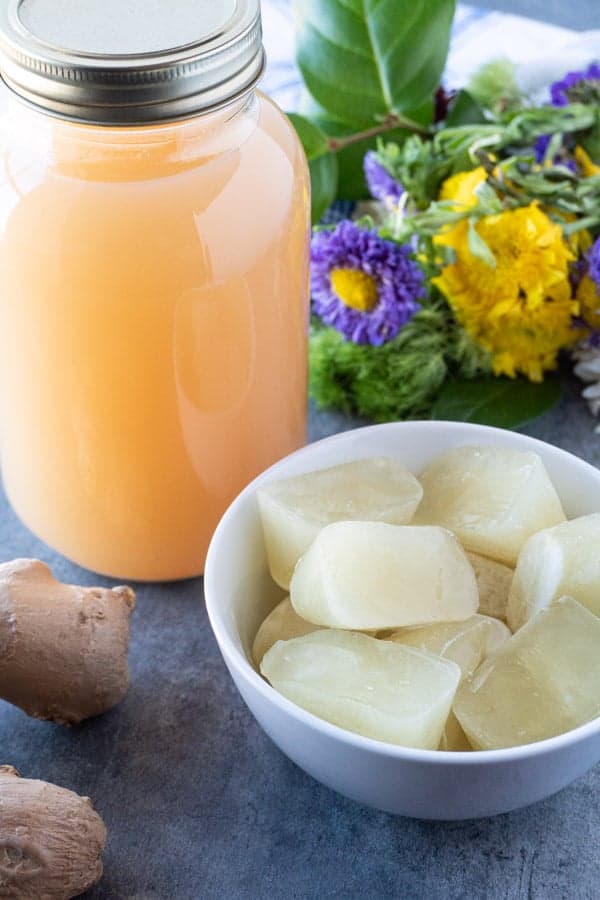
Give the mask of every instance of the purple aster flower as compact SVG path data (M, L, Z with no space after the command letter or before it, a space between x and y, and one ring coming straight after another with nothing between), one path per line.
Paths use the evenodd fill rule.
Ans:
M535 159L538 164L543 163L551 140L551 135L542 135L538 137L534 146ZM555 155L552 161L553 165L563 165L576 175L577 170L577 165L574 159L568 157L568 156L563 146L561 151Z
M425 295L423 272L410 257L410 248L381 238L376 231L359 228L355 223L347 220L342 222L332 231L321 231L313 235L311 247L311 287L314 312L328 325L332 326L354 343L379 346L393 339L420 308L418 300Z
M581 93L585 97L586 87L592 98L600 96L600 65L592 62L586 70L569 72L562 79L555 82L550 86L551 101L554 106L564 106L578 98Z
M586 103L593 103L600 102L600 65L592 62L586 70L569 72L562 79L555 82L550 86L551 101L552 105L559 107L567 105L571 102L578 101ZM552 135L542 135L537 140L534 146L536 162L543 163ZM568 150L564 147L552 160L553 164L562 164L575 174L577 173L577 164L568 154Z
M576 293L583 278L588 274L589 268L588 261L585 256L584 256L571 263L569 270L569 280L574 294Z
M402 185L396 180L392 176L389 172L381 163L375 151L368 151L364 158L364 172L368 188L373 198L382 202L388 205L396 205L400 198L404 192Z
M548 149L551 139L551 134L545 134L539 136L536 141L534 148L536 161L538 163L542 163Z
M588 265L588 272L589 276L595 283L600 294L600 238L598 238L587 253Z

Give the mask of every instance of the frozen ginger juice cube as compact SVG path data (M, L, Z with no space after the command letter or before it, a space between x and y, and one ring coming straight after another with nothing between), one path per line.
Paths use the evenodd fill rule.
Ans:
M511 635L509 629L499 620L476 614L463 622L448 622L413 628L407 628L394 632L389 639L396 642L432 653L453 661L461 668L463 678L470 676L489 653L495 652Z
M284 642L278 642L264 655L260 671L278 692L304 709L336 725L370 738L404 746L434 749L438 747L460 677L460 668L454 663L414 649L353 632L334 630L320 630L308 635Z
M472 568L457 540L449 531L438 527L402 526L371 522L340 522L328 526L321 531L297 565L291 582L290 595L295 610L302 618L322 626L360 630L382 629L444 621L461 621L476 613L478 605L477 587Z
M425 493L414 520L415 524L437 524L453 531L466 549L514 566L520 551L527 539L537 531L563 522L566 518L560 501L539 455L505 448L465 446L454 449L433 461L419 477Z
M277 640L285 641L314 631L319 627L301 618L294 610L288 597L281 601L271 612L261 624L256 635L253 645L252 653L255 663L259 665L264 655Z
M507 613L509 626L514 630L518 629L541 609L549 605L563 595L570 595L596 615L600 617L600 512L575 519L537 533L528 540L520 554L511 587Z
M455 752L463 752L473 750L461 726L453 712L451 710L445 725L440 742L439 750Z
M514 573L514 569L504 564L472 552L467 551L466 555L473 568L479 591L479 614L499 619L506 620L506 611L510 587Z
M284 588L288 588L295 565L324 526L340 520L368 520L404 524L410 521L422 496L422 488L417 480L404 465L392 458L381 457L356 461L290 478L261 487L257 493L270 570L274 580Z
M572 729L600 715L600 620L571 598L562 598L556 604L541 611L522 628L477 670L471 679L463 683L458 690L453 708L455 714L474 749L488 750L525 744L551 737Z

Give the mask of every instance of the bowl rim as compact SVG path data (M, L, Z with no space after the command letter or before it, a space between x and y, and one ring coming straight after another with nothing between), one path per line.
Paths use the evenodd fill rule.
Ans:
M214 561L220 544L240 506L262 483L267 481L291 460L311 455L315 448L345 440L351 435L372 433L383 429L393 431L415 428L434 431L449 427L466 435L477 433L502 438L509 434L523 440L535 452L536 446L577 468L600 482L600 470L570 452L537 438L491 426L442 420L413 420L404 422L394 422L365 426L336 433L310 443L280 459L257 476L236 496L223 515L212 537L207 554L204 578L204 592L206 609L214 636L228 666L232 666L248 685L282 713L295 719L326 737L381 756L432 765L442 763L457 766L507 763L545 755L566 748L600 732L600 714L594 719L566 732L543 740L495 750L447 751L405 747L363 736L324 720L294 703L279 693L265 680L232 640L219 614L218 593Z

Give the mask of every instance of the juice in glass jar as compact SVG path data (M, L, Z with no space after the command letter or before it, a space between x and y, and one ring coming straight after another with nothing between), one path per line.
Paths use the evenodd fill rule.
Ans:
M209 538L226 505L255 474L304 442L306 418L306 354L308 303L308 176L304 156L291 126L276 107L253 89L261 64L244 56L246 82L227 97L204 78L190 114L190 83L180 97L164 99L157 75L155 109L145 80L128 108L111 81L111 94L85 54L99 56L80 22L76 64L89 66L100 87L88 107L84 88L65 105L39 75L36 95L15 64L6 67L8 104L0 186L0 458L7 495L23 521L49 544L84 567L123 579L174 580L202 573ZM110 55L110 28L102 48L102 66L112 63L126 85L141 70L142 47ZM261 50L255 2L231 2L233 22L219 23L231 42L236 30L254 28L257 55ZM162 48L157 66L182 67L180 49ZM43 30L45 0L29 0L42 11L25 23ZM221 34L199 42L196 59L221 40ZM110 15L110 2L96 9L99 25ZM211 89L220 96L203 108ZM3 22L5 59L11 59Z

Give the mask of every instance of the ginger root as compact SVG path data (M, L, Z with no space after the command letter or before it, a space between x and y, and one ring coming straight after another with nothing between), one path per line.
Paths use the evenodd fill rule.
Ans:
M135 604L135 595L128 586L110 589L81 587L62 584L54 578L48 566L38 560L20 559L0 565L0 697L24 710L29 715L63 724L73 724L106 711L118 703L126 693L129 679L127 656L129 641L129 619Z
M71 791L42 781L21 778L16 770L10 766L0 766L0 897L18 900L68 900L79 895L98 881L102 874L101 856L106 843L107 835L105 825L88 798L82 797Z

